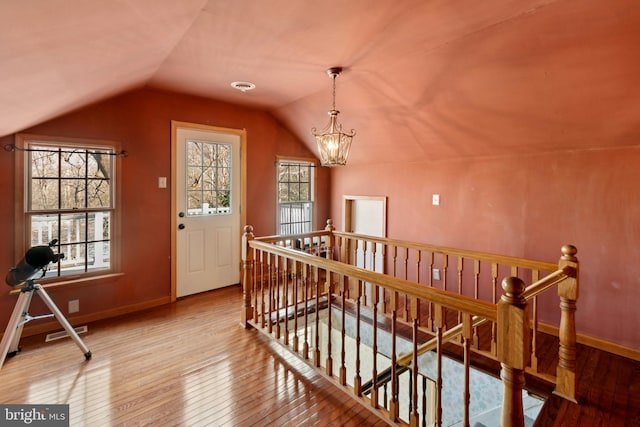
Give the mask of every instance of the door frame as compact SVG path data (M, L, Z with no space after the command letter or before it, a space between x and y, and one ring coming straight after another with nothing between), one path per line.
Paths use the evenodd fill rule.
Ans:
M195 123L171 120L171 174L170 178L171 184L171 276L171 302L177 301L177 239L178 223L176 179L175 179L177 167L177 132L178 128L184 128L224 133L240 136L240 177L241 181L240 186L240 202L239 229L242 234L243 224L246 224L246 190L247 186L246 179L246 129L239 129L220 127Z
M382 202L382 224L383 228L381 237L386 237L386 233L387 221L386 217L387 207L387 196L365 196L345 195L343 198L343 227L345 232L353 233L352 212L354 202L358 200L368 200Z

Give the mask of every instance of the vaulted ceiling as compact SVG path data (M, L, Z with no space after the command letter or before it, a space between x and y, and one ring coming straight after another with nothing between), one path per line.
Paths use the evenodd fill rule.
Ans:
M0 2L0 136L7 135L86 105L140 87L161 88L260 108L271 112L315 152L310 127L324 127L331 104L331 80L324 71L333 65L346 68L337 81L337 105L343 127L356 130L350 163L406 162L452 158L639 145L640 141L640 2L629 0L239 0L41 0L21 1L5 0ZM231 81L252 81L257 88L244 94L230 87Z

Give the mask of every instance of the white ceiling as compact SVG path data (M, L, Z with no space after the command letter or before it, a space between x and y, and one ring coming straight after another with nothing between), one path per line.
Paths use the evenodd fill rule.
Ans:
M217 0L0 0L0 136L10 134L83 106L138 87L155 87L253 106L270 111L315 152L310 127L324 127L331 104L331 81L324 71L332 65L346 68L337 81L337 107L341 112L339 120L347 129L356 128L350 163L406 162L463 157L638 145L640 138L640 2L627 0ZM252 81L258 88L245 94L230 88L231 81Z

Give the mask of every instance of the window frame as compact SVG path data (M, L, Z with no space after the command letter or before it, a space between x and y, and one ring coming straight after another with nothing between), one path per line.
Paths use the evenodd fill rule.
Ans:
M316 184L317 178L316 173L316 169L318 165L317 160L318 159L299 157L278 156L276 159L276 171L275 175L276 195L276 234L285 236L298 234L299 233L284 234L282 233L281 212L281 207L282 203L280 199L280 168L281 164L302 164L307 165L310 169L309 173L310 183L309 200L299 201L302 203L311 203L310 213L311 211L311 217L308 221L310 225L310 231L313 231L316 217Z
M119 143L115 141L30 134L16 134L15 139L15 212L14 217L15 221L14 258L18 263L31 246L31 234L30 217L41 214L48 214L65 213L68 209L29 210L29 199L31 183L29 146L41 144L56 147L76 147L80 150L106 148L113 151L113 166L111 182L111 208L87 208L78 212L103 212L108 211L110 215L109 222L110 234L109 238L110 252L109 267L92 271L86 271L63 274L56 274L52 276L38 278L38 282L46 286L97 279L119 273L120 267L120 192L121 155L121 148Z

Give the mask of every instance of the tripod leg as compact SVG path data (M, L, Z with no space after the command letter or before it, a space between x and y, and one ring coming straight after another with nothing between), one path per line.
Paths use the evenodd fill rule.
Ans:
M86 359L91 358L91 353L88 347L84 343L56 305L39 283L34 285L34 289L52 312L55 317L64 328L77 345L83 352Z
M14 355L18 350L18 345L23 326L22 318L27 311L32 297L32 292L21 292L19 296L0 344L0 368L1 368L8 354Z

